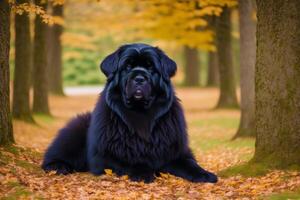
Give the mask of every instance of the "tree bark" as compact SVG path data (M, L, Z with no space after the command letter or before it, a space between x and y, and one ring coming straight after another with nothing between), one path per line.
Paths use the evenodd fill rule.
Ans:
M63 91L62 70L62 50L61 37L63 32L63 28L62 25L55 24L55 25L48 27L48 61L49 83L49 89L51 93L58 95L64 95ZM63 5L57 5L52 7L52 15L54 16L63 17Z
M30 98L29 94L30 86L31 61L31 46L30 27L29 16L25 13L21 15L17 14L15 16L15 63L14 78L13 101L13 117L19 119L26 121L33 122L33 119L31 114L30 105ZM29 0L18 0L17 3L29 3Z
M256 48L256 36L255 38L256 30L256 25L253 19L252 20L252 15L255 10L252 0L239 0L239 15L240 37L240 76L241 98L241 115L239 128L233 139L240 137L255 137L255 90L254 83Z
M12 123L11 115L10 110L10 88L9 90L10 83L9 62L10 40L10 6L7 1L0 1L0 145L8 145L14 142Z
M231 13L229 7L223 7L223 12L217 20L216 35L217 39L216 44L217 42L217 49L219 69L220 79L220 94L217 106L217 108L233 108L238 107L235 82L235 75L233 65L232 57L231 36L231 24L230 15Z
M279 167L300 166L300 77L300 11L300 1L296 0L257 0L257 15L258 19L257 30L257 50L255 76L256 133L257 135L254 161L258 162L267 163L275 167Z
M184 85L187 86L199 86L200 84L200 64L199 60L198 51L196 48L192 48L187 46L184 46L184 50L185 66L185 74Z
M48 102L48 88L47 71L47 67L46 44L46 34L47 26L43 21L42 23L42 19L38 14L35 19L34 42L34 73L33 77L34 85L33 110L33 112L37 113L46 114L50 114ZM41 0L36 0L35 3L40 6L44 9L46 10L46 6L47 4Z
M206 86L208 87L212 87L220 85L219 84L219 71L217 53L215 52L211 52L211 50L208 54L208 77Z

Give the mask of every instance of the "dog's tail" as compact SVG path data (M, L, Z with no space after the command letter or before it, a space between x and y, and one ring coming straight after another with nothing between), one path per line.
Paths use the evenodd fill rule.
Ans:
M86 146L87 134L91 119L91 113L89 112L84 114L79 115L71 120L67 125L58 132L58 134L52 143L48 148L45 154L43 164L42 162L42 167L45 171L49 171L53 170L60 174L66 174L71 173L75 171L88 171L87 157L86 154L87 150Z

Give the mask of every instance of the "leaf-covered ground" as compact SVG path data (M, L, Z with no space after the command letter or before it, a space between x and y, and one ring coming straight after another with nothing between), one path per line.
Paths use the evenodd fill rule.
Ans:
M239 110L213 110L218 94L216 89L178 89L177 92L182 101L189 126L190 142L199 163L204 167L221 175L219 182L215 184L190 183L179 178L164 174L151 184L147 184L129 181L127 176L117 177L108 170L106 175L96 177L87 173L77 173L66 176L58 176L53 173L46 174L39 168L43 153L59 128L71 117L78 113L92 109L97 97L93 95L89 96L57 97L51 97L51 108L53 117L35 116L38 125L27 124L19 121L14 121L14 127L17 145L0 149L0 197L4 199L93 199L246 199L300 199L300 174L296 171L280 171L276 170L268 171L262 166L249 166L245 163L252 158L254 150L254 139L241 139L230 141L238 126ZM244 174L239 176L238 172ZM282 193L277 195L272 193Z

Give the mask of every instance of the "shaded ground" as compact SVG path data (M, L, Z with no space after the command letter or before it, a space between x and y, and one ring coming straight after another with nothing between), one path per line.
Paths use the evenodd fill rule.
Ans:
M39 125L32 125L17 121L13 123L18 146L0 149L0 197L11 199L21 198L26 199L35 198L58 199L267 199L300 199L297 194L284 193L276 196L268 196L272 193L295 190L300 187L300 176L298 172L270 171L266 173L265 169L259 171L263 176L252 177L236 175L236 169L243 168L249 175L258 174L256 168L252 174L251 169L240 167L224 171L229 167L242 164L252 157L254 149L254 139L241 139L234 141L230 141L238 126L239 110L213 110L218 94L216 89L180 89L176 91L182 100L189 127L190 143L199 162L205 168L223 175L217 184L200 184L191 183L169 175L164 174L153 183L147 184L128 181L126 176L119 178L115 176L107 169L107 175L96 177L87 173L77 173L66 176L59 176L52 174L46 174L39 168L42 158L42 154L55 135L57 130L69 119L77 113L92 110L98 95L63 97L51 97L51 109L53 117L34 116Z

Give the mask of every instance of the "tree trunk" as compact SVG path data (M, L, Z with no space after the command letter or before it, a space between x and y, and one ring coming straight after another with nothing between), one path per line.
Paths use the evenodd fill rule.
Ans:
M33 79L34 83L34 90L33 107L33 111L36 113L46 114L50 114L49 110L48 101L48 90L47 71L47 67L46 44L46 34L47 26L43 21L42 23L42 19L38 14L35 19L34 42L34 75ZM40 6L44 9L46 10L46 3L44 2L42 3L41 4L42 0L38 0L34 2Z
M199 60L198 51L196 48L191 48L187 46L185 46L184 49L185 67L185 74L184 85L187 86L199 86L200 84L200 64Z
M30 26L29 17L27 13L21 15L17 14L15 16L15 63L14 78L13 101L13 117L26 121L33 122L33 119L31 114L30 105L30 98L29 94L30 86L31 61L31 47ZM29 0L18 0L17 3L29 3Z
M10 92L9 88L10 84L9 63L10 38L10 7L7 1L0 1L0 145L6 145L10 144L14 142L12 123L11 115L10 110Z
M61 37L63 32L63 28L62 25L55 24L55 25L48 27L48 61L49 83L49 89L51 93L58 95L64 95L63 91L62 70L62 50ZM52 15L54 16L63 17L63 6L61 5L57 5L52 7Z
M219 73L217 53L215 52L211 52L211 50L208 54L208 77L206 86L208 87L212 87L220 85L219 84Z
M217 20L216 34L217 38L217 49L219 69L220 79L220 96L218 101L217 108L233 108L238 107L235 82L235 75L233 65L232 57L231 36L231 30L230 9L227 7L223 7L223 12Z
M239 128L236 134L233 138L248 136L253 137L255 136L255 101L254 103L255 95L254 80L255 68L256 46L256 39L255 35L256 31L256 25L253 19L252 20L252 15L255 10L252 0L239 0L239 15L240 37L240 76L241 98L241 115Z
M219 71L217 53L215 52L209 51L211 52L208 52L208 64L207 77L207 81L206 85L207 87L211 87L218 86L219 84ZM216 16L207 16L206 19L208 23L208 28L215 32L216 32ZM214 43L216 44L216 42L214 39Z
M257 137L254 161L259 162L267 163L275 167L279 167L300 166L300 77L300 6L300 0L257 0L257 14L258 18L257 31L257 50L255 78L256 131Z

